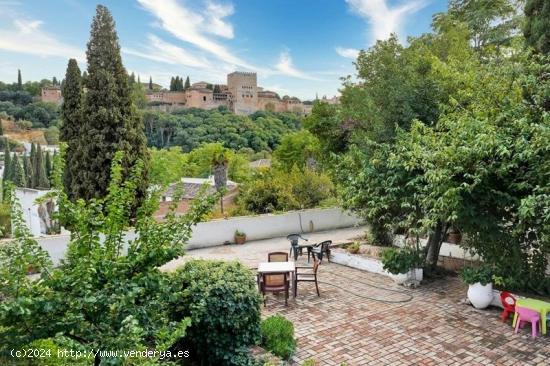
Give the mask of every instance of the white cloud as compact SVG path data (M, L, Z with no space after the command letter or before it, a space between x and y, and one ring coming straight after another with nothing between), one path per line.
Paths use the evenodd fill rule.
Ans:
M207 6L206 12L207 16L204 28L204 30L215 35L230 39L234 38L234 33L232 24L223 20L234 13L234 9L232 4L217 4L210 1Z
M404 23L407 17L417 12L427 5L427 0L414 0L408 1L402 5L391 8L386 4L387 0L346 0L353 10L361 16L369 21L372 31L372 41L387 39L391 33L399 33L402 29Z
M320 80L308 74L303 71L297 69L293 64L292 59L288 50L285 50L280 54L279 61L276 66L275 66L279 73L284 75L302 79L311 80Z
M162 28L176 37L210 53L226 63L242 67L248 69L255 69L254 67L229 51L226 47L210 37L210 35L222 36L226 38L233 38L233 29L232 25L223 19L233 13L233 7L228 5L219 5L211 2L204 13L196 12L173 0L137 0L143 8L155 16L158 20Z
M67 58L75 58L80 61L84 61L85 59L83 50L60 41L42 29L42 21L38 20L31 20L19 18L12 21L12 26L4 29L0 29L0 49L8 51L35 55L43 57L52 56Z
M209 68L213 66L210 63L206 58L197 56L190 52L190 51L169 43L154 35L151 34L147 36L149 44L145 51L136 50L131 48L123 48L122 51L127 54L132 55L151 60L176 65L180 65L198 68Z
M356 59L359 53L359 49L347 48L338 47L334 50L341 56L345 58Z

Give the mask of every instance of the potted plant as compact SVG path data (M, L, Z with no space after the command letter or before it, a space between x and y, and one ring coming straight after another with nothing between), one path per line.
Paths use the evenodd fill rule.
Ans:
M450 229L447 235L446 241L449 243L455 244L459 244L461 242L462 236L461 232L457 229L453 227L453 228Z
M236 230L234 235L234 239L236 244L243 244L246 242L246 238L247 238L245 233L238 230Z
M467 293L468 299L473 306L478 309L485 309L492 302L493 298L492 275L492 271L490 267L484 265L479 267L465 267L461 272L461 277L464 282L469 285L468 291Z
M401 284L409 280L413 280L422 281L423 277L423 271L422 267L423 263L423 257L421 251L407 247L402 249L392 248L386 250L382 253L381 258L384 270L385 270L391 273L395 282Z

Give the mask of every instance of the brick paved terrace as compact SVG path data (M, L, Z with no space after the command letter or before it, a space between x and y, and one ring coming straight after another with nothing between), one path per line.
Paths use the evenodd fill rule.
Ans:
M316 296L314 283L300 283L297 299L290 298L288 307L284 307L284 296L268 295L267 307L263 308L263 315L281 314L293 322L298 343L298 350L290 361L290 365L300 365L305 359L315 359L318 365L407 365L550 365L550 336L531 338L529 324L516 335L509 323L501 323L498 318L500 309L477 310L463 302L466 297L466 286L456 276L425 282L417 289L408 289L394 284L391 278L323 261L319 273L321 297ZM260 261L267 261L267 252L278 250L288 251L289 244L285 237L246 243L241 246L224 246L190 251L185 257L167 266L173 268L185 260L196 257L227 260L238 259L254 269ZM352 228L312 234L310 243L326 239L341 240L350 239L361 234L365 228Z

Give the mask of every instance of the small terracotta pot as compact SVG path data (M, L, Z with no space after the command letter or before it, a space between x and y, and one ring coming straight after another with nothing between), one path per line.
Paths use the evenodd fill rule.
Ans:
M234 238L236 244L244 244L246 241L246 235L235 235Z

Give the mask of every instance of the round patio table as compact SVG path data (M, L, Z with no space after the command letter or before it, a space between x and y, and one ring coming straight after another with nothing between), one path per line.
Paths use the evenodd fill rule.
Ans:
M535 299L526 298L522 299L517 299L515 307L521 307L531 309L536 311L540 313L540 325L542 335L546 334L546 327L547 313L550 313L550 303ZM517 319L517 314L515 312L512 325L515 327Z

